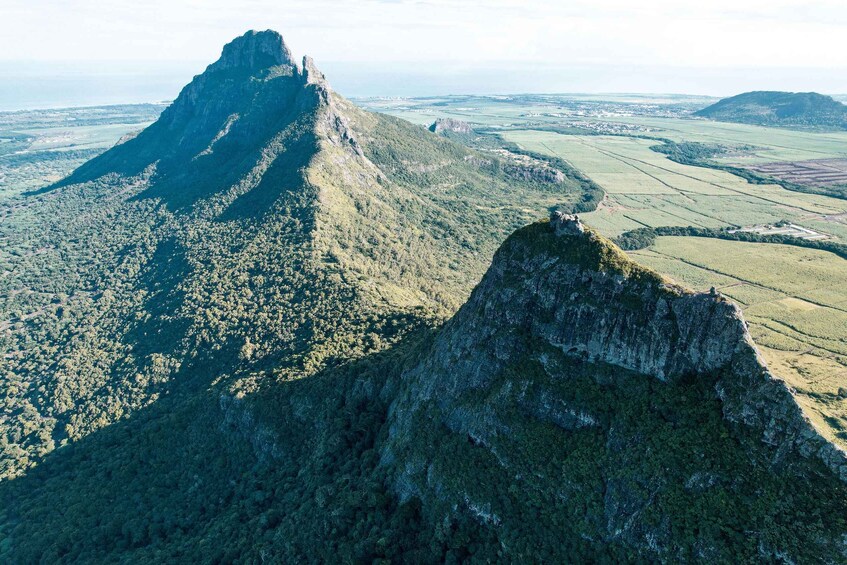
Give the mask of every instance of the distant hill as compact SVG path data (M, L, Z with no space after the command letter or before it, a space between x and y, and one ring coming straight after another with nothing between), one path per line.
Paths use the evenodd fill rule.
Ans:
M715 120L769 126L777 126L811 128L828 128L847 129L847 106L835 100L831 97L812 92L804 93L797 93L773 91L754 91L724 99L695 113L698 116Z

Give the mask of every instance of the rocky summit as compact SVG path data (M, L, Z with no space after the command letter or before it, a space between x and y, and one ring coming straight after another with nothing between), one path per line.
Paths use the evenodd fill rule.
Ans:
M281 36L274 31L249 32L226 45L220 58L189 83L155 123L137 135L82 166L58 185L63 186L91 181L112 173L127 177L143 174L150 178L148 195L166 198L173 205L186 206L203 197L230 188L250 173L257 180L274 164L295 171L305 166L309 155L315 151L314 131L315 115L327 101L328 86L310 62L302 66L295 62Z
M285 43L281 35L271 30L261 31L250 31L224 46L221 57L206 70L214 72L229 69L250 69L256 71L284 65L296 68L296 64L292 58L291 52Z

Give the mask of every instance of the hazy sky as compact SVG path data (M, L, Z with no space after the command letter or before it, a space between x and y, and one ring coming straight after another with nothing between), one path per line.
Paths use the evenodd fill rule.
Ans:
M311 54L325 70L343 68L341 62L362 70L379 64L402 69L402 63L414 63L408 70L435 76L440 68L449 73L504 69L504 73L520 72L529 90L597 90L730 92L758 79L763 87L847 92L847 0L564 0L560 1L474 0L323 0L303 1L267 0L0 0L0 61L139 61L186 65L198 71L218 56L223 43L251 28L279 30L296 55ZM556 69L571 69L567 85L554 81ZM630 82L622 84L617 67Z

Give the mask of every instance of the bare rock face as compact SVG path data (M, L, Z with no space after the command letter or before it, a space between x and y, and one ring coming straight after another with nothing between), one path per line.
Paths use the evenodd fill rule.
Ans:
M557 235L580 235L584 233L585 229L578 216L569 214L559 211L555 211L551 216L550 223Z
M438 118L434 123L430 125L429 130L435 133L451 132L454 133L469 135L473 133L472 127L466 122L452 118Z
M282 65L296 66L289 49L280 34L272 30L256 31L251 30L224 46L221 57L207 69L211 71L218 71L237 68L262 69Z
M279 157L291 158L290 168L295 171L304 165L292 160L314 151L315 124L337 122L332 93L324 76L309 57L304 58L302 68L293 58L280 33L269 31L249 31L226 45L219 59L184 87L174 102L161 115L158 121L135 137L83 165L61 184L70 184L92 180L110 173L136 175L151 167L155 170L153 184L159 185L158 193L179 200L195 186L209 186L211 191L221 190L247 175L253 166L260 163L269 164ZM298 138L298 151L292 151L293 144L280 153L280 135ZM339 122L333 135L346 140L352 137Z
M304 56L303 61L303 70L304 82L307 84L317 84L326 85L326 79L323 73L317 69L313 59L308 56Z

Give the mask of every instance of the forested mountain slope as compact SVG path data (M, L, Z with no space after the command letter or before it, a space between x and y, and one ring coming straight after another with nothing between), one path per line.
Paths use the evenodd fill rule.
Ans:
M690 293L631 261L619 249L572 217L554 215L550 222L540 222L514 232L496 254L491 267L470 298L396 383L382 392L392 399L381 459L401 500L421 500L431 523L477 522L484 548L475 557L493 560L566 562L586 560L688 562L841 562L846 558L847 458L811 428L785 385L769 373L754 348L739 308L719 295Z
M630 261L621 251L571 218L559 215L519 230L504 243L470 300L440 330L417 329L382 352L247 395L218 390L192 395L171 395L132 416L48 456L44 463L0 489L3 505L1 557L15 561L230 561L305 562L390 560L395 562L598 561L623 562L843 562L847 500L845 456L813 431L785 387L762 366L737 307L717 295L689 293Z

